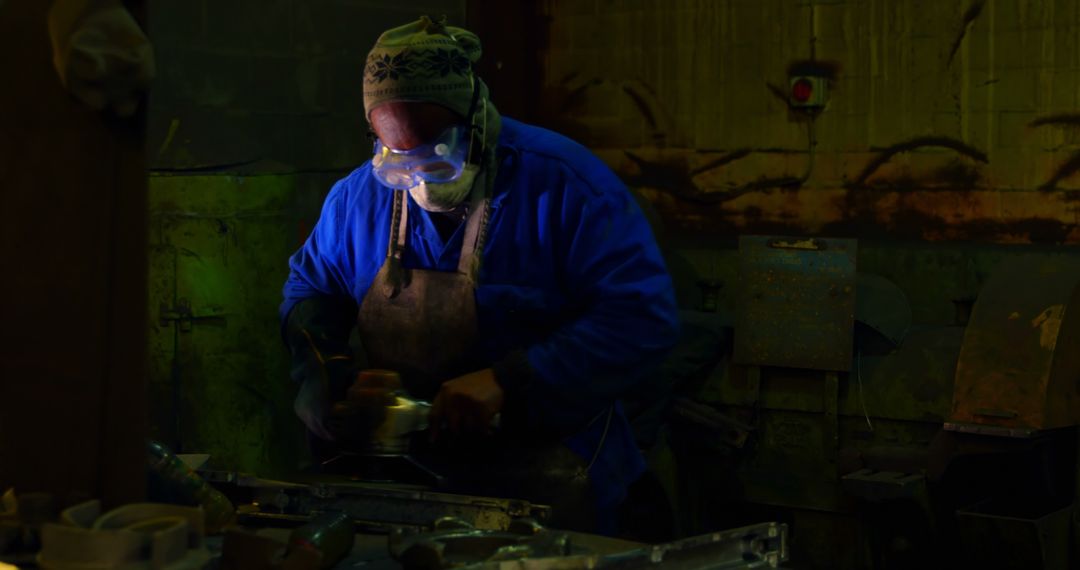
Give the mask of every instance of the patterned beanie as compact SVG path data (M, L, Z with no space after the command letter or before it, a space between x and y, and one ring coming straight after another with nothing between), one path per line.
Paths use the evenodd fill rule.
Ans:
M436 22L424 15L417 21L384 32L369 53L365 64L363 93L365 116L369 118L373 108L388 101L408 101L436 103L448 108L466 118L472 106L475 77L471 68L481 55L481 45L477 36L466 30L445 25L445 17Z

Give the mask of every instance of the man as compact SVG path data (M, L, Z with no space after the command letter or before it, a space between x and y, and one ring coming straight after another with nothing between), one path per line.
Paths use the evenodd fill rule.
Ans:
M370 53L364 71L364 109L376 136L375 157L332 187L317 225L305 244L291 259L281 312L301 385L295 409L313 434L330 440L324 423L329 402L341 399L353 373L346 339L355 325L370 367L397 370L412 397L432 400L432 446L416 452L447 474L454 487L553 504L556 525L611 532L614 510L645 466L616 399L657 365L678 334L672 285L647 222L629 192L606 166L581 146L554 133L500 117L472 68L481 46L473 33L426 18L383 33ZM492 421L498 413L502 425L492 433Z

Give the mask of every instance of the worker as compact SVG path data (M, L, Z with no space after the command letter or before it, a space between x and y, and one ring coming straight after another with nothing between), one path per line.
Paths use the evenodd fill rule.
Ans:
M483 81L473 73L482 46L474 33L424 17L381 34L368 56L363 73L363 104L374 138L374 157L332 186L312 234L290 260L281 313L299 387L294 409L313 435L330 440L325 418L332 401L342 400L356 370L347 339L355 327L369 367L398 371L411 397L432 401L430 446L419 454L447 476L451 487L551 504L555 525L611 533L615 509L645 465L617 399L658 365L679 334L673 286L647 221L625 186L601 161L578 144L555 133L499 116Z

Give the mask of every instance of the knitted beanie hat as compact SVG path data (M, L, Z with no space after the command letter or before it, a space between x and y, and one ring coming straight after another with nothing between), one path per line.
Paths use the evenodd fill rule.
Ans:
M473 65L481 55L481 45L477 36L466 30L445 25L445 18L435 21L424 15L419 20L384 32L369 53L364 70L363 93L365 116L369 117L373 108L388 101L407 101L436 103L448 108L466 118L473 108L475 83Z

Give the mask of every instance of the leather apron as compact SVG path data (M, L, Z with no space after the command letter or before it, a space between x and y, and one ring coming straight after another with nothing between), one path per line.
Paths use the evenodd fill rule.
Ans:
M403 268L402 257L407 246L408 226L408 207L405 201L406 191L397 190L394 197L387 257L361 303L358 318L360 339L370 367L398 371L406 389L412 397L430 401L436 395L441 382L475 370L475 343L477 335L477 319L473 273L488 212L488 199L482 198L471 201L458 268L455 272Z
M442 382L487 367L477 356L478 323L474 290L489 212L489 200L484 195L485 181L478 180L470 203L459 265L455 272L403 268L402 261L408 237L408 207L404 191L395 191L387 257L359 308L358 326L362 345L370 367L397 370L411 397L432 401ZM415 439L411 455L445 477L452 492L523 499L552 506L554 515L548 524L570 529L590 530L596 521L585 461L558 441L535 442L535 438L519 437L501 430L491 437L466 438L429 444L425 434Z

